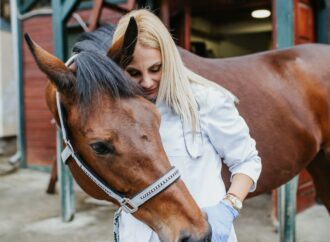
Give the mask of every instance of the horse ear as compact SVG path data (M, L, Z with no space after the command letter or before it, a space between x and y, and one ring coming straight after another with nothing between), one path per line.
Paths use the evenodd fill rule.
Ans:
M109 50L107 55L123 68L124 68L132 61L133 57L133 55L137 41L138 31L138 27L136 21L134 17L131 17L127 28L125 32L124 37L115 42Z
M25 39L34 58L37 64L41 71L45 73L49 79L56 87L59 92L65 92L70 91L76 78L74 74L63 62L53 55L49 53L33 41L27 33L25 33Z

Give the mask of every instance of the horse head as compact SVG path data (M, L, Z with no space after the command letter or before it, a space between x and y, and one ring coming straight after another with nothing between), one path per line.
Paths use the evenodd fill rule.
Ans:
M59 111L56 102L56 91L61 95L60 103L71 144L77 156L81 158L93 172L118 194L130 198L144 189L168 172L171 167L162 145L159 133L160 116L153 104L142 97L137 86L129 80L117 65L107 57L98 53L84 51L80 52L74 60L74 64L68 67L61 61L43 49L26 36L27 42L37 64L41 71L45 73L49 79L46 91L46 99L49 109L59 125L60 123ZM203 214L188 191L182 180L177 179L172 185L142 205L138 210L134 212L133 216L147 224L158 234L161 241L209 241L210 233L208 224ZM110 201L119 205L118 201L109 196L84 173L71 157L67 163L75 179L85 192L95 198Z

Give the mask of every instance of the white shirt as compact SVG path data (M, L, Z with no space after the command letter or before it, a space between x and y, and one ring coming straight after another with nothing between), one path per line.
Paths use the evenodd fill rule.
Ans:
M214 87L207 87L197 84L191 84L192 89L199 107L200 129L193 141L191 128L183 123L179 116L164 104L156 105L161 114L161 120L160 133L163 145L170 162L180 170L181 178L200 208L217 204L226 194L225 186L221 177L222 159L226 164L231 172L232 176L237 173L242 173L247 175L252 178L254 184L250 191L254 191L261 171L261 161L255 146L255 141L250 137L248 128L244 120L239 114L235 106L233 98L226 92ZM151 230L148 226L134 218L132 215L122 212L120 220L120 242L159 242L157 234ZM228 241L233 242L238 241L233 228L231 235Z

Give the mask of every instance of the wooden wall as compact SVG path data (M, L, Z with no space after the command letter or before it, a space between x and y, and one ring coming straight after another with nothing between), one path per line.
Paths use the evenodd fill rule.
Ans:
M42 166L51 164L56 158L56 131L55 124L52 124L52 117L46 105L44 95L44 91L46 86L47 80L46 76L39 70L32 57L24 40L23 43L23 78L24 108L25 127L26 161L28 165L40 165ZM33 39L41 46L48 51L52 53L53 51L52 36L52 21L51 16L38 16L25 20L22 27L23 33L28 32Z

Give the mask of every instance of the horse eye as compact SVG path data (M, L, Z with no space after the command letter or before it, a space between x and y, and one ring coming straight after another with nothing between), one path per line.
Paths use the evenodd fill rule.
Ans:
M102 155L113 154L115 150L112 144L108 143L100 142L96 142L98 143L94 143L90 144L90 146L97 155Z

